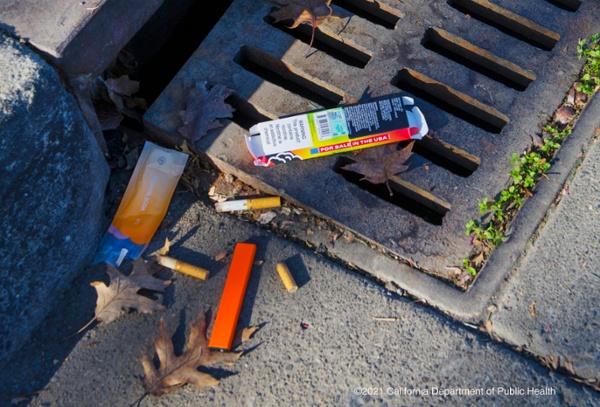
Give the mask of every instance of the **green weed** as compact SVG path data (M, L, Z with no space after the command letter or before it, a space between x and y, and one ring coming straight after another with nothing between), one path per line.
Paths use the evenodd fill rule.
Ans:
M600 84L599 74L600 72L600 34L596 34L591 36L589 40L583 39L580 40L577 47L578 59L580 60L584 58L586 59L586 63L584 66L580 80L582 82L578 85L577 90L587 94L592 95Z
M510 178L509 185L499 193L495 199L485 198L479 202L480 219L468 221L466 225L466 235L471 237L473 243L477 243L478 254L463 259L463 270L472 276L477 274L482 265L480 261L470 260L475 258L483 259L482 254L490 255L492 249L503 243L506 229L527 197L532 195L532 190L537 183L551 167L551 160L564 141L571 133L572 122L569 126L556 126L549 124L545 126L542 136L543 143L533 146L521 156L515 153L510 160L514 165L513 169L509 172ZM577 49L579 60L586 58L586 63L581 72L577 91L591 95L596 92L600 86L600 34L595 34L588 40L584 39L580 40Z

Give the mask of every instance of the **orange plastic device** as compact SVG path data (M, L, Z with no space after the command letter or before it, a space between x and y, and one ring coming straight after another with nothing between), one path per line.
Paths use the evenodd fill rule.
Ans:
M237 243L234 252L228 275L217 313L211 336L208 346L212 349L229 351L231 347L236 327L243 301L256 250L256 245L249 243Z

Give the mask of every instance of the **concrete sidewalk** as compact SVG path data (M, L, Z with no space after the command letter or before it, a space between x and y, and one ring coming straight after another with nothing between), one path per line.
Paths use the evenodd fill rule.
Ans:
M142 401L142 406L187 406L208 405L237 406L320 405L352 406L369 405L497 405L592 406L600 404L599 394L543 367L496 342L487 335L448 320L432 311L388 291L374 283L316 255L312 252L232 217L218 214L187 193L180 193L167 216L179 219L169 232L163 231L154 241L159 241L168 235L174 242L171 255L209 265L214 274L205 282L178 274L162 300L168 310L154 315L129 314L110 324L95 326L78 339L70 339L73 348L63 360L55 360L55 372L44 382L36 382L35 372L52 354L50 336L58 336L57 328L47 327L38 344L25 350L23 356L1 373L2 395L13 390L13 395L43 389L30 405L39 406L126 406L143 394L141 355L150 349L161 316L175 333L176 344L182 346L187 327L202 309L216 309L226 276L228 260L216 263L211 259L224 250L231 251L236 241L254 241L258 246L257 260L262 264L253 268L239 326L262 325L262 329L244 347L253 349L233 365L214 370L223 382L202 392L188 386L160 398L149 396ZM84 284L79 284L51 319L63 317L62 334L75 330L93 315L94 297ZM274 269L277 261L286 261L301 286L296 293L287 293ZM450 393L472 391L474 395L450 395ZM73 318L73 307L78 307L80 318Z
M214 261L217 254L232 250L236 242L247 241L258 244L258 252L238 326L262 325L262 329L244 346L252 350L233 365L210 370L223 382L201 392L189 385L164 397L147 396L141 406L182 406L209 405L266 406L289 405L394 406L399 405L600 406L600 394L592 389L598 378L598 309L594 294L598 288L598 204L600 146L594 142L578 170L519 269L514 271L491 304L493 333L473 329L403 297L300 246L229 215L219 213L187 192L177 192L167 217L178 221L158 234L148 252L157 249L166 236L174 242L171 255L208 267L213 273L206 282L177 274L171 276L175 281L160 300L168 309L155 315L129 314L108 325L97 325L80 336L63 341L62 336L75 331L93 316L95 295L87 283L104 277L93 273L79 279L29 345L0 373L0 393L4 400L41 390L29 403L34 406L129 405L143 394L141 355L151 350L161 316L175 333L176 350L182 348L189 325L202 309L217 309L230 260ZM287 293L274 268L278 261L286 261L301 286L296 293ZM597 131L593 109L587 111L576 131ZM567 377L574 374L589 381L588 387ZM556 361L556 371L546 368L533 354L545 359L549 367Z

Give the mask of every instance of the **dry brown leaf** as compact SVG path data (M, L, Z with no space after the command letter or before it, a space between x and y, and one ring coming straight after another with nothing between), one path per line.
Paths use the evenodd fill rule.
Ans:
M181 152L182 152L192 157L195 155L190 149L187 143L188 142L184 140L181 146L179 147Z
M575 99L576 85L575 83L568 93L566 102L572 105L576 104L575 103Z
M105 82L108 91L108 95L115 105L121 111L126 107L123 97L129 97L136 93L139 89L140 82L131 80L129 79L128 75L124 75L114 79L106 79Z
M288 28L295 28L302 24L308 24L312 27L314 36L314 29L325 21L329 16L336 16L333 10L330 6L331 0L271 0L282 7L270 13L269 16L275 19L274 23L287 20L293 20L293 24ZM311 43L312 46L312 38Z
M571 121L575 115L576 111L575 110L572 106L564 106L557 110L555 117L555 121L559 124L564 126L571 122Z
M216 255L215 254L214 260L218 262L224 259L228 256L228 252L226 251L222 252L221 252Z
M564 362L565 368L571 375L576 375L574 368L573 363L569 361L566 361Z
M189 337L183 353L179 356L175 355L173 343L171 339L172 334L168 330L162 317L159 326L158 334L154 340L154 345L160 366L156 367L151 358L146 353L142 358L142 364L145 372L144 383L146 394L152 394L158 396L171 392L185 384L191 384L200 389L216 385L220 381L207 373L197 371L200 366L209 366L221 363L231 363L235 361L241 356L243 352L223 352L209 350L206 335L207 325L204 312L202 310L195 322L191 325Z
M397 144L393 143L375 147L364 150L356 155L357 162L342 167L343 169L359 173L365 176L363 179L374 184L386 183L390 195L394 195L389 185L388 180L394 175L402 171L406 171L409 167L405 163L411 155L414 142L413 140L405 147L399 150L397 148Z
M532 137L532 141L534 146L538 148L540 148L544 147L545 144L543 138L538 134L534 134Z
M138 294L139 290L144 289L159 292L163 292L171 284L171 280L161 280L153 276L154 272L149 268L152 266L141 258L133 262L133 271L127 276L123 274L116 268L107 264L107 272L110 277L110 282L108 286L102 281L95 281L90 284L96 289L98 295L94 318L77 332L80 332L96 320L101 322L108 323L113 322L125 309L133 309L148 314L165 308L162 305L147 297Z
M536 305L536 301L532 301L529 306L529 313L531 317L535 317L537 316L535 307Z
M253 327L248 327L243 329L242 331L241 340L242 343L245 342L251 338L260 328L259 326L251 326Z
M559 366L559 364L560 358L554 356L548 355L544 357L544 361L547 366L553 368L551 369L557 370Z
M145 109L147 105L143 99L131 96L139 90L139 82L130 80L127 74L117 78L113 78L104 80L100 78L93 84L91 94L98 119L103 130L108 130L115 129L121 122L125 115L141 122L141 114L134 109L137 107Z
M155 253L161 256L166 256L169 252L171 244L171 243L168 238L165 238L165 245Z
M189 140L196 141L208 133L208 131L223 126L219 119L224 118L231 118L234 110L229 104L225 103L225 99L231 95L232 91L221 84L217 84L208 90L206 82L196 82L188 91L186 99L186 109L179 111L183 125L178 128L179 133Z
M337 240L340 236L341 234L337 232L331 232L327 234L327 242L332 245L334 245Z
M487 320L485 324L485 328L487 332L491 334L493 330L493 325L491 320Z
M344 91L343 98L341 104L354 104L359 103L359 101L358 99L351 96L345 92Z
M485 259L484 258L484 254L485 253L481 252L471 260L476 267L480 267L483 263Z
M464 285L471 280L473 276L467 272L466 271L461 274L460 274L457 280L457 285L462 286Z
M104 131L113 130L119 127L124 117L124 115L117 110L116 110L114 106L104 103L95 103L94 106L95 111L102 130Z
M254 326L245 328L241 330L236 330L232 343L232 349L235 349L243 343L251 339L254 334L259 330L260 330L260 326Z
M577 91L577 88L581 85L580 81L573 84L573 86L567 96L567 103L572 104L570 105L580 106L584 104L587 100L587 96L584 92Z
M295 28L302 24L307 24L312 27L311 38L309 46L309 53L312 46L316 27L320 26L329 16L338 17L330 6L331 0L270 0L283 7L270 13L269 16L273 18L275 23L287 20L293 20L292 25L288 28Z
M273 211L269 211L265 213L263 213L255 220L261 224L267 224L273 220L277 215L277 213Z

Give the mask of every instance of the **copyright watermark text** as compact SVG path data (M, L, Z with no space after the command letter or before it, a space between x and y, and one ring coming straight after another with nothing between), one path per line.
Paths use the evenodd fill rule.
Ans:
M529 387L525 388L517 387L503 387L473 388L451 387L434 387L428 388L398 387L356 387L352 390L353 394L360 396L401 396L412 397L435 396L556 396L557 392L553 387Z

